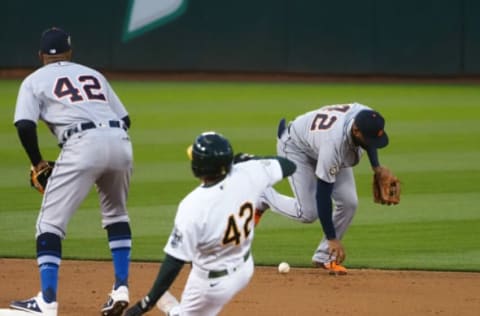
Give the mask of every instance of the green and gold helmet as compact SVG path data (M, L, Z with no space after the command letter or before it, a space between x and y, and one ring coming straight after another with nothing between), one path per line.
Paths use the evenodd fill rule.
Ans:
M193 144L187 149L187 153L191 161L192 170L195 177L216 177L226 175L231 169L233 158L233 148L227 139L219 133L211 132L205 132L197 136Z

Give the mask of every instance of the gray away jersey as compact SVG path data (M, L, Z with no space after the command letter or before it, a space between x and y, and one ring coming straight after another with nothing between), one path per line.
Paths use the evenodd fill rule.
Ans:
M14 122L21 120L30 120L36 123L40 120L45 121L60 143L62 140L63 131L69 127L82 122L107 122L111 120L118 120L129 114L103 75L91 68L71 62L62 61L45 65L31 74L22 82L17 99Z
M353 143L350 132L353 120L357 113L363 110L371 108L364 105L357 103L346 104L328 105L306 113L297 117L292 123L291 128L291 136L299 148L307 154L312 160L316 161L316 166L315 173L318 178L330 183L335 182L336 176L341 168L350 167L356 165L360 160L363 150Z

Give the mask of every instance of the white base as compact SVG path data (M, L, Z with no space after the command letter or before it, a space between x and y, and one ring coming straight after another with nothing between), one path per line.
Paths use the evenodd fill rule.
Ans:
M23 311L11 309L0 309L0 316L31 316L32 314L33 313L28 313Z

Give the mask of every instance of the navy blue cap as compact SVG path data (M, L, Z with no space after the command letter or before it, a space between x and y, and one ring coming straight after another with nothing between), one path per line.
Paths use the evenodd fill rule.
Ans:
M71 48L71 42L70 35L63 30L56 27L52 27L52 28L45 30L42 34L40 42L40 51L45 54L50 55L54 55L63 53L69 51Z
M356 115L354 120L355 124L362 134L365 144L369 148L382 148L388 145L389 140L387 135L384 130L385 122L384 118L378 112L371 110L362 110Z

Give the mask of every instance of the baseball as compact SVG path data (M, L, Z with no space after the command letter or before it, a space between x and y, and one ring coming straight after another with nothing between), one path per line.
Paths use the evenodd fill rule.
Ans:
M286 262L281 262L278 266L278 272L284 274L288 273L290 270L290 265Z

